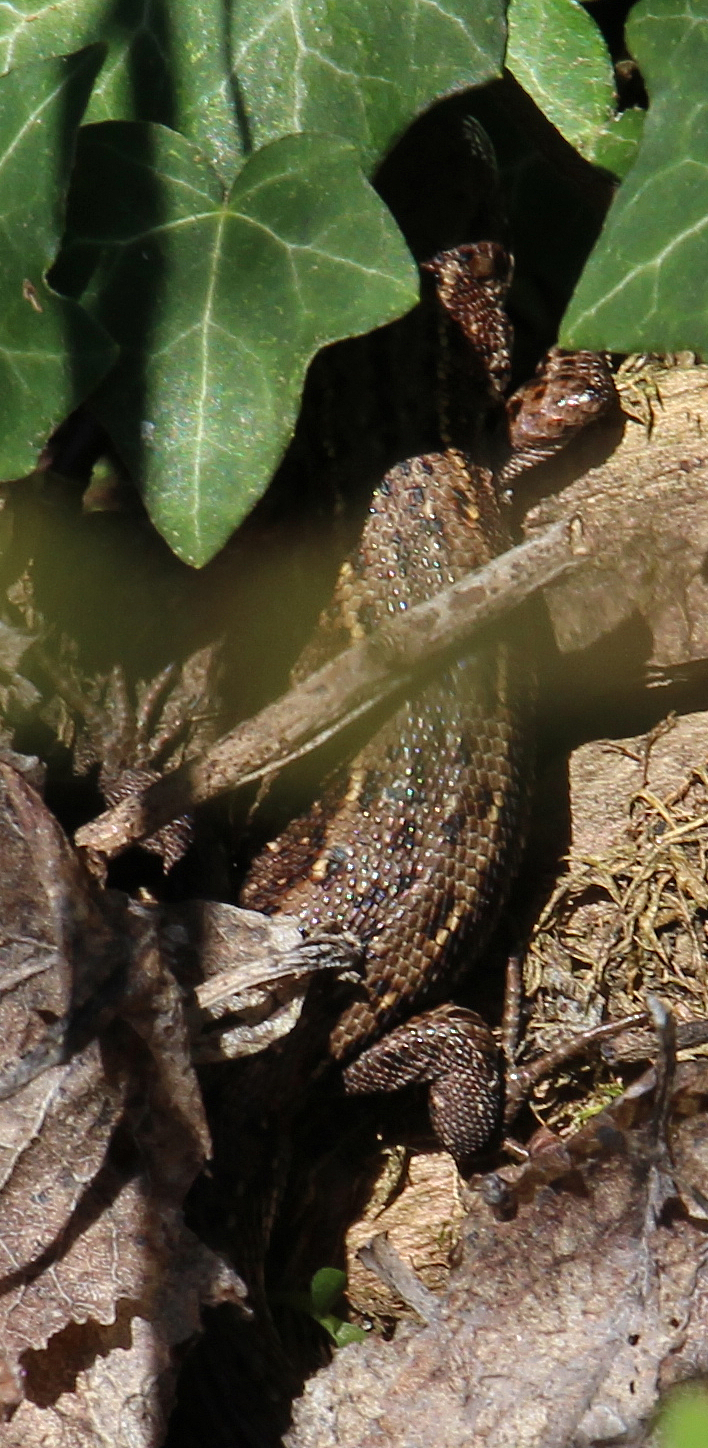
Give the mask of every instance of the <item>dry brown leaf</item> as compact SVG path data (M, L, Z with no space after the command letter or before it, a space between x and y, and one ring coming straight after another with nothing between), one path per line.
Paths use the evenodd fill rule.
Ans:
M345 932L319 932L304 939L298 920L288 915L268 918L260 913L219 902L198 900L162 909L159 927L160 943L181 986L190 998L189 1014L193 1054L198 1063L240 1058L258 1053L291 1031L299 1018L307 991L314 974L326 970L342 974L351 969L356 980L356 962L361 958L361 943Z
M99 905L99 897L55 820L38 795L14 769L0 763L0 888L2 892L0 1026L4 1047L0 1085L17 1058L63 1043L66 1017L72 1015L72 1031L81 1035L81 1010L112 982L117 983L128 967L128 943L117 929L108 907Z
M708 1153L704 1104L708 1089L708 1069L693 1062L678 1078L672 1139L683 1197L674 1214L657 1226L651 1213L653 1156L641 1125L626 1120L640 1113L644 1097L604 1113L560 1151L555 1144L529 1168L517 1189L523 1200L513 1221L495 1221L481 1202L468 1224L462 1262L444 1295L438 1320L426 1328L402 1327L393 1342L348 1346L308 1384L286 1439L289 1448L588 1448L593 1443L647 1444L659 1389L708 1369L707 1299L708 1275L702 1210L689 1219L693 1191L708 1190Z
M199 1333L201 1305L243 1297L238 1278L184 1226L180 1203L211 1147L202 1101L191 1064L182 994L159 949L154 912L128 909L122 897L98 891L40 798L13 769L0 768L0 1022L6 1045L0 1106L0 1318L3 1354L0 1397L8 1421L0 1431L2 1444L92 1446L105 1441L154 1448L169 1409L174 1385L173 1349Z
M61 1285L73 1298L82 1279L95 1277L98 1285L89 1309L54 1337L44 1352L25 1352L22 1361L26 1399L0 1436L4 1448L53 1444L66 1448L92 1448L107 1442L138 1448L155 1448L162 1438L172 1403L176 1373L173 1349L186 1343L200 1331L200 1307L227 1300L240 1301L243 1294L235 1275L185 1227L179 1211L155 1199L151 1180L143 1177L125 1184L114 1201L106 1206L62 1268Z

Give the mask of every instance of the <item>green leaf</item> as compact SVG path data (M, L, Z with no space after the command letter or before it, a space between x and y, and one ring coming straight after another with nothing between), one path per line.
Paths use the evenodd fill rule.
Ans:
M19 67L0 80L0 214L3 237L0 274L0 477L20 476L34 467L37 451L53 429L99 380L116 354L106 334L90 321L80 306L57 296L46 283L45 275L59 242L62 228L62 206L71 156L70 144L101 57L98 47L72 58Z
M175 90L172 71L173 55L164 0L118 0L109 13L101 6L104 18L99 33L107 48L107 56L94 88L85 117L88 123L112 119L150 121L173 127L177 126Z
M310 1315L327 1331L337 1347L342 1347L352 1342L360 1342L365 1340L367 1335L364 1330L344 1321L332 1310L342 1296L346 1286L347 1279L344 1271L330 1267L323 1267L315 1273L310 1283L309 1308Z
M108 284L96 315L124 348L124 365L102 388L95 405L141 486L153 521L175 551L186 561L200 566L216 552L264 490L292 432L307 364L321 345L397 317L417 301L417 272L392 218L359 171L354 147L330 137L297 135L262 149L245 164L228 197L196 147L165 128L117 123L84 128L69 223L74 234L106 246L110 262Z
M171 0L169 15L178 118L177 128L200 146L204 155L226 185L232 181L242 156L228 54L229 41L227 16L231 7L218 0Z
M166 15L163 0L120 0L101 33L108 43L108 56L92 97L86 120L95 123L106 120L148 120L176 129L200 146L205 159L212 165L226 185L232 181L243 152L237 121L228 54L227 10L222 0L172 0Z
M604 348L622 352L645 351L708 350L708 273L704 262L708 243L708 104L705 93L705 78L708 73L708 0L686 0L678 10L671 0L645 0L634 8L628 23L628 41L643 74L651 100L637 160L622 185L569 308L560 339L564 347Z
M285 1304L310 1316L328 1333L337 1347L343 1347L349 1343L365 1341L368 1334L362 1329L344 1321L331 1311L344 1292L347 1280L345 1272L339 1269L325 1267L318 1270L311 1279L309 1291L305 1293L292 1291L276 1292L271 1295L271 1301Z
M313 1275L310 1286L311 1311L315 1316L320 1317L331 1312L332 1307L341 1297L345 1289L347 1279L344 1271L330 1267L323 1267Z
M141 119L168 125L198 143L224 181L232 181L238 159L267 142L301 131L320 131L346 137L360 148L362 163L370 170L419 111L447 93L483 83L501 72L505 40L505 0L392 0L385 6L373 0L243 0L227 7L222 0L171 0L167 11L163 0L119 0L109 8L103 0L59 0L38 10L31 0L16 0L12 7L0 8L0 66L5 69L27 60L63 54L99 39L108 45L108 57L91 102L88 120Z
M503 0L388 0L387 5L375 0L299 0L243 0L233 6L231 47L235 76L248 121L251 143L258 146L287 133L302 131L334 132L359 146L362 165L371 169L419 111L447 93L483 83L501 72L505 38Z
M687 1385L678 1389L662 1410L659 1423L659 1441L663 1448L704 1448L708 1438L708 1395L702 1385Z
M106 59L88 104L86 120L96 122L107 119L142 119L175 126L176 122L174 80L171 71L174 59L163 0L117 0L110 6L103 0L60 0L38 7L34 0L14 0L12 5L0 6L0 74L20 64L67 55L98 41L106 47Z
M38 5L35 0L13 0L12 4L0 6L0 73L4 73L16 66L74 52L101 38L102 20L106 10L105 0L57 0L50 4Z
M364 1342L368 1335L365 1330L331 1315L319 1316L315 1315L319 1325L330 1335L336 1347L341 1348L353 1342Z
M232 180L243 151L238 130L228 54L227 8L221 0L170 0L168 14L163 0L121 0L110 6L103 0L61 0L40 8L26 0L0 8L0 73L24 62L65 55L98 40L106 44L107 59L91 100L86 120L96 122L109 119L146 120L173 126L201 146L205 156L227 183Z
M336 1346L340 1348L354 1342L365 1342L369 1335L364 1329L347 1322L339 1322L332 1327L327 1327Z
M646 110L638 108L629 108L613 119L597 136L593 159L596 164L611 172L620 179L624 178L636 160L646 118Z
M595 160L596 139L614 116L615 96L611 61L601 34L594 22L577 0L512 0L508 11L509 33L506 63L518 81L567 141L589 160Z

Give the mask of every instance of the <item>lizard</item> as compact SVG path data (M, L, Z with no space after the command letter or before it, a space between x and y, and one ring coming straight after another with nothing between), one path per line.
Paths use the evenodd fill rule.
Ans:
M515 619L426 679L384 719L356 754L325 781L318 797L255 857L241 890L241 904L269 913L297 914L306 930L339 927L355 934L365 947L363 987L337 1020L329 1038L329 1054L341 1067L347 1093L390 1090L415 1082L427 1082L432 1126L463 1171L492 1137L502 1118L503 1087L499 1047L491 1030L478 1014L450 1003L449 996L461 974L478 965L505 904L521 855L530 805L533 774L533 670L522 620ZM616 404L613 380L603 357L553 349L534 379L505 403L510 374L511 328L504 306L513 262L500 242L476 242L442 252L423 265L433 280L437 328L440 450L408 458L388 470L374 491L361 537L341 568L333 597L293 672L296 679L394 614L428 598L510 545L499 492L521 472L559 450L575 433ZM499 457L487 423L503 411L509 421L506 454Z

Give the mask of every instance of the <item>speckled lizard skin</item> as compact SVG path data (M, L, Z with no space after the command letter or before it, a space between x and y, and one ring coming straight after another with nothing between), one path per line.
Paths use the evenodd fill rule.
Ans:
M268 912L293 912L308 929L336 924L355 933L367 947L364 987L336 1024L330 1039L331 1054L343 1064L347 1091L389 1090L414 1081L428 1081L431 1117L438 1136L461 1165L485 1143L498 1120L500 1107L498 1050L491 1032L477 1014L443 1003L457 977L477 963L505 901L524 839L532 775L531 721L533 688L528 646L517 623L424 684L388 718L349 764L332 777L308 812L295 820L254 861L242 892L242 904ZM508 546L492 470L471 460L482 447L485 409L500 403L509 376L509 325L502 307L511 272L508 256L498 244L483 243L442 254L427 265L436 278L440 326L438 381L467 368L478 420L479 449L465 416L465 451L453 446L403 462L388 472L374 493L359 544L340 570L334 596L297 668L300 676L347 643L364 636L394 613L432 596ZM529 403L540 425L534 427L522 402L515 401L513 422L520 440L503 467L506 477L555 450L577 426L565 427L571 394L584 423L605 407L614 389L603 363L588 354L576 355L574 367L565 367L559 412L557 386L551 378L553 418L543 406L546 373L528 386ZM452 391L443 385L440 430L444 443L455 441L455 421L445 404Z

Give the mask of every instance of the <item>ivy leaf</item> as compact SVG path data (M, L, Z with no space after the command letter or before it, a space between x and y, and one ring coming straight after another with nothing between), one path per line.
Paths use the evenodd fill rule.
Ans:
M613 173L617 178L624 179L636 159L643 132L647 112L640 108L629 108L616 116L598 133L595 144L593 159L594 163Z
M108 58L91 105L89 120L142 119L172 126L199 144L226 183L232 181L238 160L265 143L299 131L334 132L358 145L365 168L371 169L418 112L444 94L482 83L500 73L505 43L505 0L392 0L385 6L370 0L304 0L243 0L228 8L219 0L172 0L167 12L161 0L121 0L108 10L103 0L59 0L38 9L32 0L15 0L12 6L0 7L0 71L31 60L64 54L99 39L108 46Z
M37 452L53 429L97 382L114 360L115 350L106 334L92 322L78 304L55 295L44 279L61 237L64 193L71 160L70 144L102 55L97 46L77 56L19 67L0 80L0 214L3 238L0 274L0 477L9 478L25 474L35 465Z
M601 33L588 13L576 0L512 0L509 10L509 35L506 63L520 84L571 145L589 160L594 162L598 137L614 116L615 98L612 64Z
M101 38L101 20L105 13L104 0L54 0L54 3L38 6L35 0L13 0L13 4L0 6L0 73L4 73L17 66L74 52Z
M105 248L104 286L95 315L124 348L123 364L101 389L95 405L141 487L153 521L179 557L200 566L216 552L265 489L291 435L307 364L321 345L397 317L417 301L417 272L394 221L359 170L353 146L326 136L293 136L261 149L244 165L227 197L196 146L164 127L108 122L83 129L69 216L72 233Z
M394 0L385 5L369 0L332 0L325 6L321 0L241 0L232 10L231 50L237 84L247 117L251 144L259 146L284 134L301 131L333 132L357 144L364 169L371 169L419 111L445 94L487 81L500 73L505 41L504 5L501 0Z
M564 347L604 348L618 352L691 350L708 351L708 274L704 265L708 235L708 111L704 79L708 71L708 0L686 0L678 10L670 0L645 0L634 8L628 22L628 43L643 73L651 101L637 159L622 186L568 309L560 340Z
M226 185L231 183L244 154L237 118L228 52L227 10L222 0L171 0L167 14L162 0L123 0L118 11L105 26L103 34L108 44L108 55L92 97L86 120L92 124L105 120L139 120L156 122L177 130L200 146L203 154Z
M201 147L203 154L226 185L231 183L243 154L237 121L235 99L229 60L228 15L231 7L224 5L223 0L170 0L169 18L179 130Z
M30 0L0 6L0 74L29 61L62 56L100 40L107 48L106 62L91 99L87 118L91 123L107 119L141 119L173 126L202 146L205 155L225 181L231 182L243 150L239 135L228 54L227 9L220 0L170 0L168 14L163 0L123 0L109 8L103 0L56 0L39 8Z
M141 119L169 125L195 141L226 183L231 183L238 161L267 142L301 131L334 133L358 145L365 168L372 168L418 112L445 94L483 83L501 72L506 32L504 0L393 0L385 7L371 0L291 0L243 0L228 8L219 0L171 0L167 14L162 0L122 0L108 11L102 0L59 0L38 10L31 0L18 0L10 7L0 7L0 68L7 69L25 60L62 54L99 39L108 46L108 57L91 102L88 120Z
M96 81L85 116L87 124L107 120L145 120L177 128L174 79L171 70L173 58L164 0L121 0L104 22L99 33L108 51L101 72ZM80 8L83 3L88 10L88 0L64 0Z

